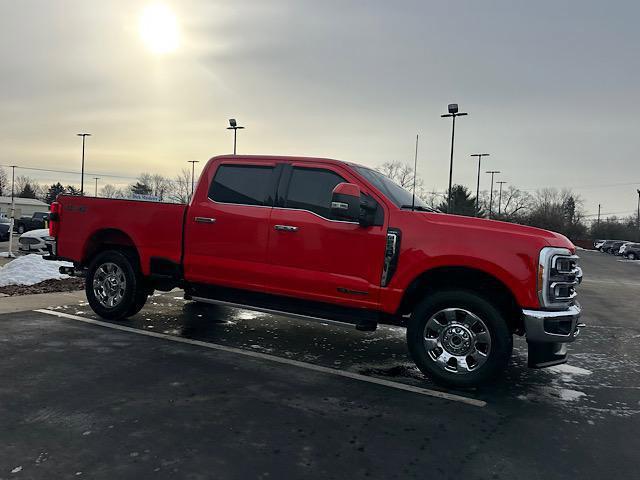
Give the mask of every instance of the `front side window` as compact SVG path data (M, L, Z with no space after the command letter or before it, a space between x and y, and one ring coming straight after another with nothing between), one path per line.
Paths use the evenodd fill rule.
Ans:
M294 167L291 176L289 184L287 197L285 207L290 208L308 210L328 219L332 219L331 210L331 200L333 190L337 184L347 181L339 175L329 170L310 168L300 168Z
M397 184L381 173L365 167L355 166L356 170L379 190L397 206L401 208L411 206L413 201L413 194ZM419 208L423 208L431 210L423 200L418 197L415 197L415 206Z
M249 205L269 205L269 190L271 186L273 167L269 166L243 165L220 165L210 186L208 196L216 202Z

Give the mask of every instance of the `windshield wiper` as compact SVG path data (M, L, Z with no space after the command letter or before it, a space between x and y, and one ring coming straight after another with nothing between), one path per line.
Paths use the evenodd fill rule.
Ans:
M415 205L417 206L407 205L401 205L400 208L403 209L411 209L424 212L429 212L434 213L438 212L436 210L429 207Z

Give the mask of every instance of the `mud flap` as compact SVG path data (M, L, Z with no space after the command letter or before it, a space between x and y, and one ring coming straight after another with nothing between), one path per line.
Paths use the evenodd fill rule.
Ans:
M565 363L567 360L567 348L566 343L529 342L528 342L528 368L543 368Z

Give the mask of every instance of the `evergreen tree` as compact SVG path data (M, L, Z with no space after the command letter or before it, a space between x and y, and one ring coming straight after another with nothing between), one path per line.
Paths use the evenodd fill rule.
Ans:
M19 192L18 197L22 198L26 198L35 199L36 197L36 193L34 189L31 185L30 183L26 183L21 191Z
M462 185L453 185L451 191L452 192L451 199L451 213L453 214L467 216L476 216L476 199L466 187ZM447 212L447 198L436 208L442 212ZM481 216L484 212L480 212Z
M44 201L49 204L55 201L58 195L65 193L65 189L63 185L59 182L51 185L46 193Z
M152 192L152 188L148 185L139 181L132 185L131 187L131 191L133 194L146 195L150 195Z

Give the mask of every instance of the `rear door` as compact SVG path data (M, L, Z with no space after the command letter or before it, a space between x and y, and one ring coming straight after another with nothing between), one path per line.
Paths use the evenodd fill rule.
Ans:
M271 213L269 249L270 278L265 288L271 292L319 301L374 308L377 304L386 238L384 225L363 228L356 222L339 221L332 218L330 207L332 190L340 182L360 183L346 168L306 162L293 163L286 167L278 187L278 202Z
M188 210L185 225L185 249L184 259L185 277L187 281L242 288L259 289L264 285L265 274L268 269L267 252L269 233L269 219L272 207L276 181L280 171L275 162L242 162L224 161L210 169L209 178L200 181L209 181L206 195L200 192L207 187L199 185L198 193Z

